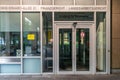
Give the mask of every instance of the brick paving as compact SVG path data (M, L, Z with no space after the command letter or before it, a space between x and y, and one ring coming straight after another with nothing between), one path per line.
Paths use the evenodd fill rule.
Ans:
M20 76L12 75L7 75L9 76L4 75L0 75L0 80L120 80L120 74L116 74L106 75L101 74L103 75L18 75Z

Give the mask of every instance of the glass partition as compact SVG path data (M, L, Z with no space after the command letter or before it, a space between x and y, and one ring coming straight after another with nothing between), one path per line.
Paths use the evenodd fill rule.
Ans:
M96 56L97 54L96 59L97 60L96 63L97 61L96 65L97 63L96 68L97 66L96 70L99 72L105 72L106 68L106 13L104 12L97 12L96 17L97 15L96 25L97 23L96 32Z
M43 60L43 72L52 72L53 70L53 33L52 18L52 13L50 12L43 12L42 17L43 15L43 52L42 56Z
M31 13L33 12L24 12L23 15L23 56L40 56L41 51L40 50L40 13L38 12L39 13L35 12Z
M21 51L20 44L21 46L20 39L20 13L16 12L1 12L0 15L0 56L19 56L21 55Z

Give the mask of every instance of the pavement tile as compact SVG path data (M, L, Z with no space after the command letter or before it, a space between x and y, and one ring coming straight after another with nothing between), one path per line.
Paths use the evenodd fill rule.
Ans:
M4 76L0 75L0 80L120 80L120 74L116 74L106 75L102 74L104 75L45 75L47 76L41 75L36 75L38 76L34 75L21 75L17 76L13 75L11 76L7 75L9 76Z

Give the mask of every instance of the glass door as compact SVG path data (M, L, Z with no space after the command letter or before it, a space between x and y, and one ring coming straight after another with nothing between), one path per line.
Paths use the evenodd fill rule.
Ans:
M93 36L91 36L92 29L90 25L85 25L87 24L82 25L78 25L75 27L71 26L73 25L67 24L69 25L65 24L58 24L55 30L56 30L56 35L57 39L55 39L55 41L57 44L56 48L55 46L55 50L57 54L55 61L56 59L57 69L57 73L60 74L58 73L67 74L72 74L77 73L75 74L79 73L77 74L81 73L80 74L84 73L88 74L91 73L91 72L93 68L91 67L95 67L93 65L92 59L93 45L92 40Z
M76 71L89 71L89 64L90 58L89 60L90 46L89 48L90 42L90 37L89 39L90 35L89 37L90 32L89 28L77 28L76 31Z
M72 29L61 29L60 27L59 32L59 71L72 71Z

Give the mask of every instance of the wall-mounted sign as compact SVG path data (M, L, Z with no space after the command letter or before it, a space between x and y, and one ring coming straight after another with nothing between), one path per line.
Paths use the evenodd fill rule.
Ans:
M28 34L27 36L27 40L35 40L35 34Z
M92 12L55 12L55 18L54 16L55 21L93 21L94 19L94 13Z
M37 5L38 6L34 5L21 5L23 6L19 5L11 5L7 6L5 5L1 5L0 8L1 11L12 11L10 10L15 11L19 11L21 10L25 11L23 10L28 11L107 11L107 7L105 6L54 6L56 5L52 6L54 5L49 6L45 5L47 6Z

